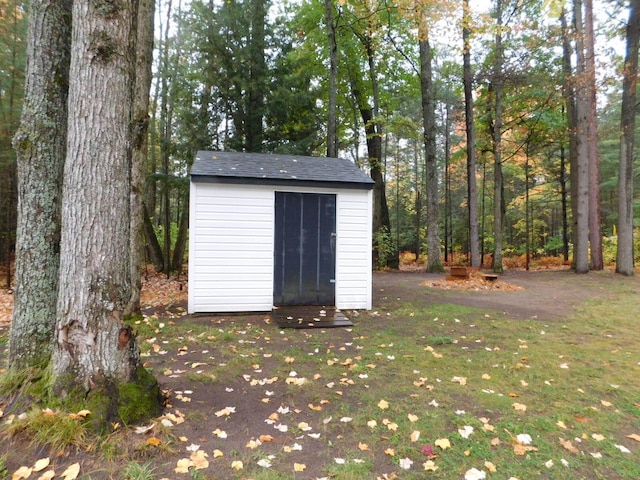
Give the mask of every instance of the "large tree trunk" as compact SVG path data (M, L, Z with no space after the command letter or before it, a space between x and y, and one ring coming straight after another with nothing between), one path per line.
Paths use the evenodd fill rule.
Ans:
M634 150L638 63L640 37L640 0L629 0L629 19L626 31L626 45L625 66L623 74L623 85L621 115L621 126L618 201L618 242L616 258L616 272L625 275L634 275L633 213Z
M136 76L133 103L133 118L131 174L131 257L130 261L131 273L131 297L126 310L127 314L140 313L141 278L144 261L144 225L143 216L144 190L146 173L149 118L149 95L152 78L151 70L153 50L155 0L139 0L138 14L136 54Z
M249 0L250 10L249 9L250 20L249 61L248 72L249 76L248 87L247 119L245 144L246 152L261 152L263 147L264 96L266 72L265 49L265 34L266 0Z
M421 15L419 27L420 76L424 140L427 208L427 272L443 272L441 244L440 239L438 181L436 149L436 130L434 92L432 74L432 55L428 35L428 26L425 10Z
M585 13L584 32L585 62L585 70L588 105L587 122L587 138L589 153L589 239L591 260L590 268L594 270L600 270L604 269L601 220L600 185L600 170L598 148L597 107L596 80L594 23L593 14L593 0L584 0Z
M563 95L566 104L567 126L569 145L569 174L570 196L572 219L571 239L574 246L573 265L575 268L575 250L577 231L576 223L577 217L577 174L578 170L577 161L577 137L576 114L576 91L571 61L573 54L573 50L571 43L572 33L569 28L567 22L565 9L563 8L560 15L560 19L562 31L563 57ZM566 181L565 184L565 194L564 198L566 199ZM568 235L568 230L565 228L565 235ZM566 203L562 206L566 209Z
M125 383L152 385L148 375L141 366L137 344L131 329L124 322L125 311L131 296L130 243L130 202L132 111L133 89L135 78L136 0L117 2L88 2L76 0L73 6L73 31L70 72L68 149L64 172L60 269L60 284L57 309L56 340L53 359L54 391L63 397L84 392L109 400L103 412L94 412L102 422L112 421L120 416L119 405L126 400L119 386ZM159 399L157 386L135 401L145 404L142 416L156 413Z
M473 77L471 68L470 45L470 38L471 32L469 27L471 20L469 0L463 0L463 42L464 46L463 59L463 76L465 103L465 121L467 144L467 179L468 183L467 190L468 196L469 228L470 261L472 267L480 267L481 263L480 254L478 224L477 189L476 176L476 153L474 123L473 102Z
M329 95L328 110L327 133L327 157L338 157L337 116L337 98L338 76L338 52L333 13L333 0L324 0L325 12L325 17L329 46L329 57L330 61L329 78Z
M62 187L62 178L66 147L68 78L69 70L69 48L71 40L71 0L32 0L30 6L26 82L21 126L14 139L18 162L18 190L19 202L17 232L15 293L12 326L10 336L9 365L18 368L46 364L50 359L56 315L60 245L60 210Z
M582 7L581 0L574 0L574 23L576 42L576 60L577 66L576 77L577 81L575 110L576 114L576 159L577 163L576 182L576 230L574 252L576 273L587 273L589 269L589 211L590 207L589 186L589 161L588 124L589 100L585 82L586 78L585 74L586 68L584 54L584 31L582 17Z
M494 95L494 118L491 126L492 132L492 141L494 160L494 246L492 268L495 273L503 273L502 257L503 243L503 226L504 222L503 197L502 148L502 131L503 89L504 85L503 78L503 68L504 56L502 40L502 29L503 25L502 12L502 0L496 0L496 16L497 30L495 38L495 55L492 84Z

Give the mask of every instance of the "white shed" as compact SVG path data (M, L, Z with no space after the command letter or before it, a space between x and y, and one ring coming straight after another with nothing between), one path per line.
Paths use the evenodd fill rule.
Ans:
M188 313L270 311L276 306L293 305L320 305L342 309L370 309L372 304L372 191L374 183L368 176L348 160L333 158L228 152L199 151L191 170Z

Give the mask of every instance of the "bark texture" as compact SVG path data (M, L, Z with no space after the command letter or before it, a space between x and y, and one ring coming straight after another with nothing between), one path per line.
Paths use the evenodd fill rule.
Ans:
M422 109L424 136L426 190L427 204L427 272L443 272L441 244L440 239L438 181L436 150L436 130L434 92L432 73L432 54L428 36L427 13L423 11L419 31L420 74Z
M155 0L139 0L137 30L136 59L136 74L134 91L131 174L131 258L130 262L131 270L131 297L126 310L127 314L140 313L141 278L143 266L144 250L144 223L143 219L144 211L143 207L148 145L149 109L149 95L152 78L151 70L153 50Z
M337 95L338 73L338 51L334 21L333 8L333 0L324 0L325 14L325 20L327 28L327 33L329 45L329 57L330 61L329 78L329 97L328 110L327 133L327 157L338 157L337 116Z
M90 2L75 0L73 6L73 31L70 72L68 149L64 172L62 215L62 241L60 261L60 277L53 368L56 392L64 397L76 389L112 392L115 384L137 381L139 354L132 330L122 322L131 292L130 265L130 207L132 106L135 65L135 23L137 2L133 0L116 2L106 0Z
M626 31L626 43L625 66L623 74L623 85L621 115L620 161L619 172L618 208L618 242L616 258L616 272L625 275L634 275L633 213L634 148L637 89L638 60L640 41L640 0L630 0L629 20Z
M66 148L69 51L71 36L71 0L34 0L30 2L25 96L20 127L14 138L14 146L17 152L18 178L18 213L16 255L15 294L10 340L9 363L11 367L20 368L45 364L50 360L56 315L60 245L60 212L63 168Z
M470 262L472 267L480 267L481 263L480 254L478 220L477 190L476 173L476 153L473 106L473 78L471 66L470 43L471 32L470 27L471 17L470 13L469 0L463 0L463 76L465 103L465 123L467 143L468 210L469 214L469 238Z

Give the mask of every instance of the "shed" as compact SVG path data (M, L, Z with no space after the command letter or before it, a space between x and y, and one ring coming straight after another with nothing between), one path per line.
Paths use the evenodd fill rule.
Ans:
M246 312L271 311L274 307L289 305L319 305L341 309L370 309L372 304L372 193L374 182L351 161L336 158L229 152L199 151L191 170L190 189L190 216L188 313L207 312Z

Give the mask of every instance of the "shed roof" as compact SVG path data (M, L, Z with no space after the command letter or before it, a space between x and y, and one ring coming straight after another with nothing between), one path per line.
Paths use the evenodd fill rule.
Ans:
M198 151L191 172L191 181L200 182L287 185L298 185L368 189L372 189L374 184L370 177L353 163L345 159L337 158L238 152Z

